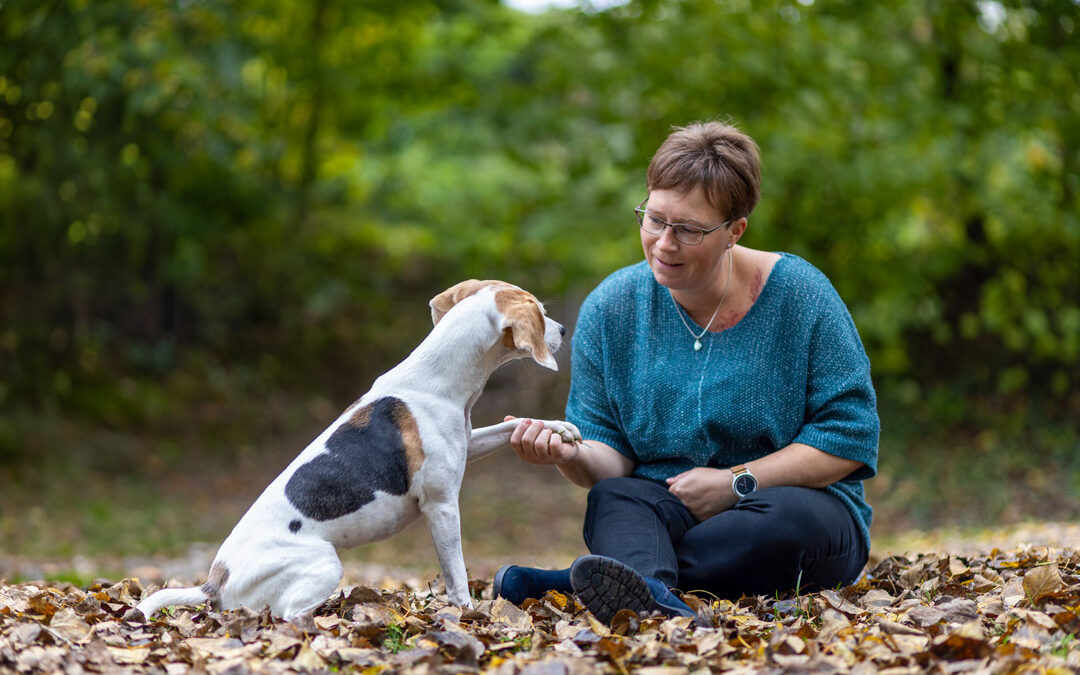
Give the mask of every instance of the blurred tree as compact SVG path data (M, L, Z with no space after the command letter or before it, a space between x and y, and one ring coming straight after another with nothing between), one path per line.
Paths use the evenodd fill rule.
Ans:
M270 382L310 381L311 368L371 373L400 355L425 331L424 312L401 313L463 276L506 277L544 295L581 294L614 268L640 258L630 208L641 198L647 160L673 124L729 116L760 141L765 159L765 193L750 230L751 245L799 252L827 272L853 310L887 400L941 422L968 420L971 400L1004 401L1022 415L1036 407L1062 418L1076 413L1080 333L1080 196L1080 5L1070 0L919 2L640 0L603 12L561 10L530 17L489 0L301 1L45 0L0 3L0 405L62 405L116 420L126 377L145 381L182 370L247 367Z

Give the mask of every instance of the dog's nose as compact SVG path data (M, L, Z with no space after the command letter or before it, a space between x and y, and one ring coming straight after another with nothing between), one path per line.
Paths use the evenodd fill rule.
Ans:
M565 327L560 325L559 330L561 336L565 336L566 332L566 331Z

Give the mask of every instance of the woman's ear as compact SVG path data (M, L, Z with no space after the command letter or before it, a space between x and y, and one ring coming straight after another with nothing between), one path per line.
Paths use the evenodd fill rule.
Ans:
M742 217L730 224L731 242L732 244L736 244L745 232L748 226L748 217Z

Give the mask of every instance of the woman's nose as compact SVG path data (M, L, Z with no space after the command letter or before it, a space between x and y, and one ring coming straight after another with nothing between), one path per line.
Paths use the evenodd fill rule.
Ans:
M669 249L678 247L679 243L675 236L674 229L670 226L665 226L664 230L658 237L658 244L665 248Z

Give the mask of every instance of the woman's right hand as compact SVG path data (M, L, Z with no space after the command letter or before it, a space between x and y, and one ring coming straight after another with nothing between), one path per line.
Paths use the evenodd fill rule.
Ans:
M525 418L521 420L510 436L510 445L518 456L526 462L544 465L557 465L572 461L577 458L580 451L580 443L565 443L560 435L545 427L542 422ZM505 416L504 421L518 419L512 416Z

